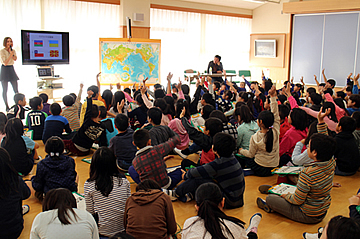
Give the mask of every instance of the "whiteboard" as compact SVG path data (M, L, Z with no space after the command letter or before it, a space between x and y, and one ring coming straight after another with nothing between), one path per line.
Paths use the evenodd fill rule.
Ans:
M325 67L325 74L328 79L332 78L336 80L336 86L346 86L346 78L349 73L360 73L359 20L360 12L347 12L345 13L304 14L294 15L293 24L292 43L291 66L291 74L295 79L296 82L302 75L306 84L315 84L313 75L317 75L320 82L325 82L322 78L321 72Z

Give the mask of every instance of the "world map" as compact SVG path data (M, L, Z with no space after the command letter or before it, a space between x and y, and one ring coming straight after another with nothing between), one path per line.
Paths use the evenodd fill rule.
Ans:
M160 43L152 42L129 42L128 39L121 41L104 41L100 40L101 73L101 83L104 84L117 83L128 84L132 84L136 82L140 82L148 76L147 84L153 84L160 83L159 74L160 76Z

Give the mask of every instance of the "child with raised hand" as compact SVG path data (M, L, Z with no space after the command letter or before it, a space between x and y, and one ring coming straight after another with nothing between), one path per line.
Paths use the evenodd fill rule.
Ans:
M40 140L42 139L45 122L46 117L48 116L46 113L42 112L43 104L43 100L39 97L35 97L31 99L30 98L29 104L32 110L27 114L26 123L29 129L33 131L33 140Z
M37 168L36 175L31 178L32 184L33 189L36 191L35 195L41 202L43 198L43 194L45 194L50 190L56 188L67 188L72 192L77 190L77 174L75 170L75 163L74 159L70 157L63 154L64 148L64 144L61 138L54 136L47 140L45 147L45 151L47 155L44 159L37 164Z
M92 105L92 97L94 94L94 92L90 90L86 93L88 93L88 97L86 103L86 112L84 118L84 122L71 140L64 140L65 148L70 152L75 155L84 156L90 153L90 150L94 142L100 137L100 141L99 145L107 145L106 138L106 134L104 133L105 129L101 126L100 122L101 120L99 110L97 105Z
M218 133L214 136L213 143L213 151L216 156L215 160L206 164L190 169L187 172L183 171L182 177L185 181L177 187L175 191L169 190L167 192L170 196L174 196L178 197L180 201L187 202L194 198L196 189L202 184L208 182L216 182L221 188L225 198L224 207L228 209L242 207L244 204L243 196L245 188L244 174L240 164L233 154L236 147L236 141L230 135L223 133Z
M1 143L1 147L5 148L11 156L11 162L15 169L24 176L29 174L33 167L34 163L34 158L38 158L36 150L39 146L39 145L27 137L23 135L24 133L22 121L18 118L12 118L6 123L5 128L5 132L6 136L3 139ZM33 149L28 154L28 147Z
M84 190L86 206L86 210L97 218L98 218L98 227L100 236L109 237L119 232L124 231L124 218L125 204L130 195L130 183L126 178L119 170L116 164L116 157L110 149L106 147L101 147L93 154L90 167L90 176L84 185Z
M26 106L26 99L24 94L20 93L16 93L14 96L14 99L15 105L13 106L7 111L7 115L8 119L15 118L25 119L25 111L24 107Z
M129 126L129 120L127 116L123 114L118 114L115 118L115 127L117 130L118 134L110 140L110 144L109 146L110 150L114 153L117 159L117 165L122 171L127 171L132 164L132 160L133 160L136 154L137 150L136 146L133 143L132 139L134 132Z
M273 85L269 91L271 111L264 111L260 112L257 122L260 128L260 130L251 136L249 150L239 148L239 154L243 155L248 158L245 162L247 166L253 170L255 175L260 176L270 176L273 174L271 172L273 168L277 167L279 163L279 144L280 124L280 120L277 101L276 100L276 89Z
M197 216L189 218L185 221L182 232L182 238L186 239L189 238L203 238L208 239L213 238L224 239L228 238L239 239L245 239L247 238L254 239L258 238L257 233L257 229L261 219L262 215L258 212L251 217L249 226L246 230L244 227L245 223L237 218L226 215L223 211L225 198L224 198L219 186L213 183L204 183L196 190L195 197L196 202L195 207L197 211Z
M127 233L136 238L146 238L150 239L167 238L171 235L175 234L177 227L174 213L172 203L169 197L161 191L159 184L152 180L146 179L136 186L136 192L131 195L126 202L124 217L124 224Z
M5 126L8 120L7 116L2 112L0 112L0 144L2 140L5 135Z
M66 107L62 109L61 116L65 117L68 121L70 127L72 131L78 131L80 127L79 109L81 109L81 102L80 104L83 85L84 84L80 84L80 89L78 95L75 100L72 95L67 95L62 98L62 100L65 106Z

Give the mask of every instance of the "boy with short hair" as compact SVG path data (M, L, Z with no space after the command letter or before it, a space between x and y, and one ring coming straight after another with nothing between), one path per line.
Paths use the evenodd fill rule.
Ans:
M99 118L101 119L100 123L103 129L104 127L105 131L104 133L106 137L106 144L104 145L99 145L102 146L109 146L110 144L110 140L117 135L117 131L115 127L115 125L114 118L107 118L107 111L105 107L104 106L100 106L98 107L99 113Z
M187 172L183 171L182 177L185 181L176 188L175 192L172 190L162 190L170 196L177 196L181 201L186 202L194 198L196 189L202 184L208 182L214 182L219 185L223 192L225 200L225 204L224 207L228 209L242 207L244 204L243 196L245 188L245 184L243 171L237 159L234 157L233 152L236 148L236 140L231 136L224 133L218 133L214 136L212 149L216 156L215 160L204 165L190 169Z
M24 94L20 93L16 93L14 96L14 99L15 105L11 107L9 111L7 113L8 120L12 118L17 118L24 119L25 117L25 111L24 107L26 104L26 99Z
M172 130L167 126L161 125L162 113L160 109L156 107L153 107L149 109L147 113L148 117L148 122L153 126L149 131L150 137L151 139L151 143L153 146L161 144L167 141L171 138L175 136L175 132Z
M69 122L70 127L72 131L78 131L80 127L80 120L78 112L79 112L80 106L81 97L83 86L83 84L80 84L80 89L78 95L74 101L74 96L70 95L67 95L62 98L62 100L65 106L66 107L62 110L61 115L65 117Z
M349 113L349 115L352 115L354 112L359 111L360 111L359 106L360 108L360 95L358 94L351 94L349 98L347 104L348 108L346 109Z
M41 93L40 95L39 93L39 97L42 99L43 103L43 108L44 109L40 110L48 115L51 115L50 110L50 104L46 102L48 102L48 95L45 93Z
M38 97L33 97L35 98L30 99L29 104L32 110L28 113L26 120L26 126L28 126L29 130L33 130L33 140L40 140L42 139L45 122L46 119L48 115L44 112L42 111L43 107L43 102L42 98Z
M167 159L163 158L174 149L181 142L180 137L176 134L166 142L152 147L149 131L145 129L141 129L136 131L133 135L133 142L139 149L135 157L132 162L132 166L130 166L128 171L131 177L136 183L140 183L142 181L146 179L151 179L155 181L163 188L167 189L171 189L177 185L181 180L181 176L182 172L179 168L167 174L166 166L164 161Z
M205 121L205 125L204 132L202 132L191 126L187 118L184 117L185 111L180 116L183 125L189 135L189 137L195 144L199 146L202 151L200 159L198 163L194 163L194 162L188 159L184 159L181 163L182 170L192 165L197 166L202 165L211 162L216 158L212 150L213 138L216 133L222 132L223 128L223 124L221 120L217 118L210 117Z
M92 99L94 92L90 90L87 92L88 96L86 103L86 110L84 118L84 121L79 130L75 133L74 137L70 140L64 140L65 149L69 150L73 155L83 156L88 155L93 144L99 137L100 139L100 145L106 145L106 136L104 133L105 129L100 124L101 119L99 113L98 106L92 104Z
M303 223L312 224L318 223L323 220L330 206L331 198L330 192L332 188L335 168L335 160L333 157L336 147L336 143L334 139L328 135L316 133L312 135L310 141L308 149L308 156L315 162L304 166L306 167L300 172L295 193L291 194L283 194L280 196L273 194L267 196L266 201L260 198L257 198L257 206L267 212L275 211L295 221Z
M61 138L67 137L62 134L65 129L66 133L70 134L72 132L71 131L68 120L64 117L60 115L61 113L61 108L59 104L57 103L52 103L50 107L50 111L52 115L51 115L46 118L42 137L43 143L45 144L48 139L53 136L57 136Z
M336 167L335 174L342 176L348 176L352 175L356 173L360 165L360 159L358 147L355 138L353 134L356 128L356 121L354 118L347 116L343 116L336 127L336 131L338 132L334 138L335 138L337 145L336 152L335 150L334 156L336 159ZM323 128L327 129L326 123L325 125L324 123Z
M137 150L136 146L133 143L133 139L134 130L130 128L129 120L127 116L123 114L118 114L115 118L115 127L117 130L118 134L110 140L110 144L109 148L113 151L117 159L117 163L118 167L123 171L127 171L132 164L132 162L135 157Z

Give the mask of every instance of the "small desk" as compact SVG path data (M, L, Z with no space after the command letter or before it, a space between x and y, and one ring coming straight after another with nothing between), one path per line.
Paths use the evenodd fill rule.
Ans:
M202 77L208 77L206 76L215 77L222 77L225 75L221 73L215 73L213 74L201 74L198 76ZM226 74L226 76L231 78L230 81L231 83L232 81L232 77L236 77L236 74ZM194 75L190 77L190 81L192 84L192 80L197 77L197 75Z

